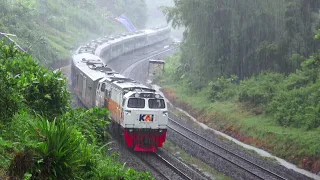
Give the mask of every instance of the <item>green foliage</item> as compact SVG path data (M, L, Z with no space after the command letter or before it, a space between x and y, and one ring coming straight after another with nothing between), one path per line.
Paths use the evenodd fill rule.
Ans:
M38 61L45 65L49 65L58 60L65 60L71 56L71 51L74 50L74 46L81 42L117 31L123 31L122 27L112 19L106 19L106 14L110 13L111 7L108 11L105 6L101 6L100 0L81 0L77 1L71 0L28 0L24 1L18 0L12 0L8 1L0 1L0 32L12 33L17 35L16 42L22 46L26 50ZM144 1L132 1L129 5L119 7L119 12L127 11L131 15L135 22L142 26L146 20ZM125 2L114 1L111 6L117 6Z
M148 173L139 173L132 169L127 168L116 159L106 155L106 143L109 139L105 132L106 127L109 121L108 111L105 109L94 108L89 110L79 109L73 110L69 108L69 93L66 88L66 82L62 77L61 73L56 74L34 62L30 55L18 51L13 48L13 45L9 46L5 45L1 41L0 50L0 101L1 114L0 133L0 170L7 170L6 176L18 179L90 179L152 179ZM0 171L1 178L5 175Z
M98 161L99 165L97 170L97 174L96 178L99 179L103 180L116 179L135 180L146 179L144 180L149 180L155 179L151 177L150 173L147 172L143 173L139 173L133 169L129 168L125 168L125 166L120 164L113 163L118 161L118 156L119 155L115 154L112 156L107 158L104 156Z
M304 127L308 129L312 129L320 127L320 105L319 107L320 95L319 91L320 85L319 79L315 84L311 84L307 86L293 89L289 91L282 91L278 92L268 107L269 114L272 114L277 123L284 127L290 126L298 128Z
M283 84L284 77L282 74L274 73L262 73L255 77L242 81L241 81L239 89L239 101L242 102L247 102L253 105L254 106L265 105L269 103L270 101L277 93L281 88L282 82Z
M92 162L91 164L90 156L92 149L87 143L81 133L71 126L65 122L61 121L58 123L55 121L50 122L46 120L34 120L27 124L28 128L26 136L31 139L39 142L34 150L35 165L31 171L32 175L32 179L73 179L81 176L79 172L82 168L91 168Z
M279 74L280 82L276 91L267 105L257 106L252 105L246 106L242 103L237 102L233 99L225 101L217 101L213 102L208 98L212 91L205 88L195 93L190 93L190 89L189 84L185 83L185 80L173 81L168 74L164 74L161 78L161 85L168 94L168 98L185 110L191 110L189 113L196 117L208 126L215 129L220 130L231 135L237 132L249 138L247 142L254 146L266 149L277 156L285 159L297 165L301 165L300 163L307 157L320 160L320 140L319 142L320 130L319 125L316 124L319 115L317 115L318 105L314 105L319 102L318 95L319 93L318 80L311 89L305 88L314 83L308 81L307 85L298 85L304 89L302 90L295 89L294 92L288 89L288 79L291 79L289 83L294 83L295 78L302 76L307 79L310 72L303 74L302 69L299 73L292 73L289 77ZM264 73L264 76L260 78L264 83L252 79L244 80L252 82L248 86L255 88L260 88L259 85L264 84L271 80L277 79L277 73ZM279 113L287 113L291 118L288 118L291 124L281 126L277 121L282 120ZM240 85L235 84L236 94L240 93ZM166 70L171 69L175 67L168 67L172 62L166 63ZM270 112L270 103L275 110ZM265 93L267 93L266 89L259 89ZM281 117L287 117L288 115L284 114ZM311 125L309 130L307 124ZM267 110L267 114L262 112ZM287 123L286 118L283 123ZM277 100L277 104L273 104ZM275 116L279 117L277 120ZM295 102L299 103L293 104Z
M234 76L232 76L229 78L221 77L216 80L217 81L212 81L209 83L209 87L211 87L211 91L210 98L213 102L217 100L219 101L223 101L228 100L236 96L237 94L237 85L238 77Z
M100 138L100 130L105 129L106 121L100 118L105 117L107 114L105 110L94 109L92 110L76 109L78 110L71 110L61 117L53 121L46 120L37 115L32 115L31 111L20 111L14 118L10 127L9 132L13 132L13 134L7 134L6 137L11 139L11 141L15 141L14 145L10 143L10 148L17 152L14 157L10 157L6 162L11 158L11 164L9 170L12 177L21 177L26 174L32 179L122 179L152 179L149 173L140 173L121 164L120 164L116 155L108 156L105 151L105 145L100 142L93 140ZM22 161L27 158L30 161ZM1 148L6 147L6 143Z
M0 169L3 168L8 167L10 163L10 158L11 160L12 156L13 155L9 154L11 148L12 150L13 146L12 142L5 140L1 137L0 138Z
M180 62L181 58L180 60L181 56L179 54L175 54L167 59L166 63L165 72L165 76L170 76L170 79L173 81L179 80L184 78L182 77L185 75L182 76L184 70Z
M20 177L26 174L32 179L123 179L152 179L149 173L139 173L132 169L126 167L120 164L116 155L111 156L107 156L104 147L95 143L89 135L95 136L95 129L104 128L105 122L99 122L92 126L95 128L90 127L90 119L97 120L97 117L105 117L106 111L97 109L91 110L72 110L62 117L53 121L49 121L36 115L31 115L30 111L21 111L15 117L11 125L10 132L15 132L6 136L15 142L13 147L17 152L11 162L9 170L12 177ZM82 123L80 121L82 116L88 118L81 120L86 121ZM0 150L8 145L4 144L0 146ZM28 157L29 161L22 161ZM75 115L80 112L82 115ZM100 138L98 136L93 138ZM12 144L8 148L13 146ZM8 163L8 159L5 161ZM99 123L103 126L98 125Z
M204 87L213 79L223 76L228 77L235 74L241 80L258 74L264 71L286 73L295 72L296 69L300 69L300 63L307 57L314 53L319 46L319 42L315 41L313 33L319 26L319 19L317 15L320 4L315 0L306 1L304 0L289 0L267 1L246 0L242 1L234 0L211 0L207 1L191 0L174 0L175 7L163 7L163 10L167 17L167 20L172 22L173 26L186 26L185 41L181 49L182 54L181 62L182 66L188 67L184 73L189 75L188 80L192 82L190 87L196 90L200 87ZM301 58L296 56L290 59L293 55L300 54Z
M54 74L47 69L39 65L39 63L35 62L30 55L18 51L13 48L13 45L9 46L3 44L3 42L0 42L0 72L2 75L0 78L1 85L0 86L1 93L3 97L0 106L0 108L5 108L0 112L3 113L4 121L13 116L12 115L19 109L18 104L22 102L26 105L39 113L42 113L49 117L53 117L58 116L68 108L70 104L69 99L69 93L66 87L66 82L61 73Z
M319 112L319 101L320 95L318 90L320 85L319 55L314 55L307 60L302 63L303 70L299 70L295 73L290 74L284 81L284 89L277 94L269 105L268 108L269 114L273 115L273 116L278 123L283 126L304 127L308 129L312 129L320 127Z
M110 139L109 135L107 135L106 130L106 128L109 123L109 113L107 109L101 109L97 107L93 107L95 108L89 110L81 109L70 110L66 113L63 115L62 119L66 120L71 124L75 126L84 135L88 142L102 145Z

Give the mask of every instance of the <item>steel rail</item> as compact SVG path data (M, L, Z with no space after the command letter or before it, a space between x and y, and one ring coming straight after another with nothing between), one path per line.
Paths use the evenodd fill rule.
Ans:
M167 167L168 167L178 174L178 175L184 179L188 180L192 180L192 178L191 178L185 174L176 167L163 157L159 154L158 153L154 153L154 157L155 156L167 165Z
M200 138L213 145L221 149L238 158L270 174L278 178L283 180L287 180L287 179L255 163L238 155L227 149L208 139L195 132L181 124L171 118L169 118L170 121L176 124L184 129ZM260 179L264 179L266 178L262 177L251 171L232 161L220 154L215 152L192 139L188 137L176 129L168 125L169 128L196 144L210 152L233 164L246 171L254 176L259 178Z
M151 163L144 158L140 155L138 156L140 159L141 160L146 164L158 174L165 179L170 180L170 178L168 177L162 172Z
M125 72L134 65L137 64L137 65L151 58L162 54L173 50L179 47L175 46L174 47L170 47L166 49L158 51L155 52L151 54L146 56L139 60L131 63L124 69L119 73L123 74Z

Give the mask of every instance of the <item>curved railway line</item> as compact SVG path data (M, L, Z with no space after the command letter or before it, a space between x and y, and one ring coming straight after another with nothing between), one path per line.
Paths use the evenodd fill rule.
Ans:
M185 134L170 125L166 126L170 129L181 136L195 144L199 147L205 150L210 153L215 155L232 164L249 174L256 179L273 179L288 180L284 177L261 166L243 157L242 157L206 138L186 127L182 125L173 119L169 117L169 121L185 131ZM151 58L155 57L164 53L172 50L177 47L171 47L166 49L158 51L153 51L145 57L141 58L141 59L130 64L124 69L120 73L130 76L134 69L138 67L138 66ZM151 164L154 162L149 162L142 158L142 160L163 177L166 179L172 179L171 177L169 178L164 175L156 168ZM160 158L161 156L156 158L164 163L165 161L166 166L170 166L176 173L181 175L181 171L180 171L170 164L171 163ZM226 153L220 153L215 151L217 148L222 150ZM184 179L190 179L192 178L185 176ZM234 157L230 159L230 155Z
M169 116L169 121L172 123L168 125L168 129L178 134L182 137L186 139L191 143L195 144L197 148L203 149L210 157L210 154L219 157L225 161L231 164L241 171L247 174L254 179L274 179L287 180L292 178L297 179L285 173L278 173L254 162L246 158L241 156L226 148L204 137L190 129L182 125L175 120ZM133 70L139 67L138 66L149 59L171 50L175 48L170 47L170 48L164 50L153 52L149 55L148 55L133 63L132 63L121 72L129 76L134 75L135 72ZM171 125L174 124L175 126Z
M153 51L147 52L152 54L148 55L145 57L137 61L133 62L126 68L121 71L121 74L125 75L129 75L133 69L139 65L139 64L144 62L150 59L165 53L176 49L178 47L174 46L173 47L169 47L165 49L158 51Z
M184 134L184 133L169 125L167 127L185 138L201 147L202 148L211 153L220 157L225 160L250 174L256 178L261 179L277 179L286 180L288 179L284 177L261 166L247 159L236 154L229 150L210 140L204 137L181 124L169 117L170 122L171 122L183 129L190 135L190 133L194 135L194 138L189 137ZM237 159L232 160L228 158L225 154L218 153L213 150L214 148L218 148L223 150L230 155L231 155ZM246 166L243 166L243 163L249 164L252 168L246 168ZM254 167L254 171L252 170ZM237 162L234 161L239 161Z
M169 116L169 123L167 127L174 133L178 134L192 144L194 144L197 150L202 151L213 157L219 157L235 167L241 171L247 174L254 179L278 179L285 180L290 179L293 177L287 176L284 172L285 176L279 175L283 173L276 172L266 168L246 158L241 156L201 135L187 127L181 124L174 119ZM164 157L158 153L139 154L139 152L138 156L148 167L158 174L164 179L207 179L199 173L191 168L187 165L177 159L167 158ZM130 63L125 68L120 71L122 74L129 75L137 72L134 72L135 69L146 61L150 59L161 55L165 53L173 50L178 47L170 47L160 50L155 50L149 51L142 55L137 59Z

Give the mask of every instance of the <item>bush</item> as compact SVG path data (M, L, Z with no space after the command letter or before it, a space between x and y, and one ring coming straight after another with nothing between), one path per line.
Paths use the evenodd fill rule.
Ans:
M0 41L0 71L1 75L0 80L0 88L1 96L0 106L2 117L6 120L19 110L18 103L23 103L32 109L40 113L52 118L60 115L68 109L70 105L69 93L66 86L66 79L62 77L62 73L54 73L39 65L39 63L35 62L30 55L17 51L12 45L10 46L5 45Z
M10 167L11 176L17 176L21 178L22 175L27 172L32 175L31 179L72 179L83 176L83 167L92 168L93 164L91 158L91 153L94 147L88 144L86 140L79 131L65 121L59 119L59 123L55 120L51 122L45 119L34 117L22 112L20 115L16 116L14 123L16 128L20 128L16 134L15 132L15 140L23 144L24 148L21 152L17 153ZM17 160L21 157L25 157L26 155L31 156L29 161L25 161ZM17 168L15 167L25 167L25 169ZM31 162L32 165L27 165ZM20 164L25 163L27 164Z
M320 94L319 90L320 86L320 79L314 84L310 85L296 89L288 91L283 90L278 93L271 102L268 106L268 113L272 115L275 118L276 122L283 126L290 126L299 128L302 127L306 127L307 129L311 129L320 127L320 107L319 103L320 99Z
M254 106L264 105L268 104L278 91L283 88L282 85L284 79L284 75L277 73L262 73L255 77L241 81L239 89L239 101L241 102L245 102L249 103Z
M285 88L277 94L268 106L268 112L275 118L276 122L283 126L290 126L299 128L304 127L308 129L318 128L320 125L320 107L319 103L320 97L319 87L320 89L319 68L319 64L320 55L314 55L307 60L302 63L302 70L299 70L295 73L290 74L287 79L283 81Z
M0 120L4 121L6 122L10 120L14 114L18 111L19 107L19 102L21 102L22 98L16 88L17 86L17 78L16 78L9 72L7 72L6 68L1 63L0 66Z
M32 60L31 56L17 51L12 46L0 45L0 114L8 117L6 123L0 123L0 170L8 169L8 177L19 179L93 179L152 179L148 173L139 173L120 164L116 159L106 156L105 143L107 139L105 133L106 126L108 123L108 110L96 108L89 110L80 109L74 110L69 109L69 93L66 88L65 79L63 79L61 73L55 74L44 68ZM4 174L0 172L1 179ZM38 115L40 112L43 116Z
M93 107L95 108L89 110L85 109L81 109L81 108L73 110L70 110L66 113L61 118L67 121L71 124L73 125L82 133L89 143L97 143L101 145L102 145L107 142L110 138L106 131L106 128L110 121L109 120L109 113L107 109L101 109L97 107Z
M222 101L230 99L236 96L237 94L237 90L236 92L237 86L238 77L234 76L229 77L231 78L227 78L223 77L217 78L217 80L213 82L212 81L208 84L211 89L210 97L211 101L215 101L218 100Z
M39 116L31 115L30 111L20 111L13 119L10 130L14 134L7 134L7 138L11 139L12 143L9 147L15 151L9 168L10 176L21 178L28 175L30 179L99 179L152 179L149 173L140 173L119 163L116 153L112 156L107 156L105 146L100 146L90 139L87 132L92 130L91 127L85 127L91 124L82 123L82 125L72 124L80 121L82 116L88 118L82 120L89 122L89 119L95 119L98 117L105 116L105 111L89 110L83 110L79 109L68 113L55 121L49 121ZM76 122L74 118L77 112L83 113L79 115ZM0 149L8 146L4 144ZM87 133L83 135L81 131ZM100 127L98 124L94 127Z
M5 140L1 137L0 138L0 169L2 168L6 168L8 167L10 163L10 159L12 158L12 155L9 153L10 151L13 147L13 146L12 142Z
M115 179L134 180L149 180L154 179L150 176L149 172L140 173L131 168L127 168L123 165L119 164L120 163L115 164L115 162L119 162L118 159L118 154L115 154L110 157L102 156L98 163L99 164L98 166L96 179L104 180Z

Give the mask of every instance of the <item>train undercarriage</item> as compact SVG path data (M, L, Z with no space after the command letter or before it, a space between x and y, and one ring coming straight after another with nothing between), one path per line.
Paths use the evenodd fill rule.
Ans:
M120 139L123 139L126 144L126 147L135 151L140 152L156 152L157 148L161 148L166 139L167 130L165 129L142 129L128 128L124 128L117 123L116 124L113 120L110 126L110 129L113 134L117 135Z

